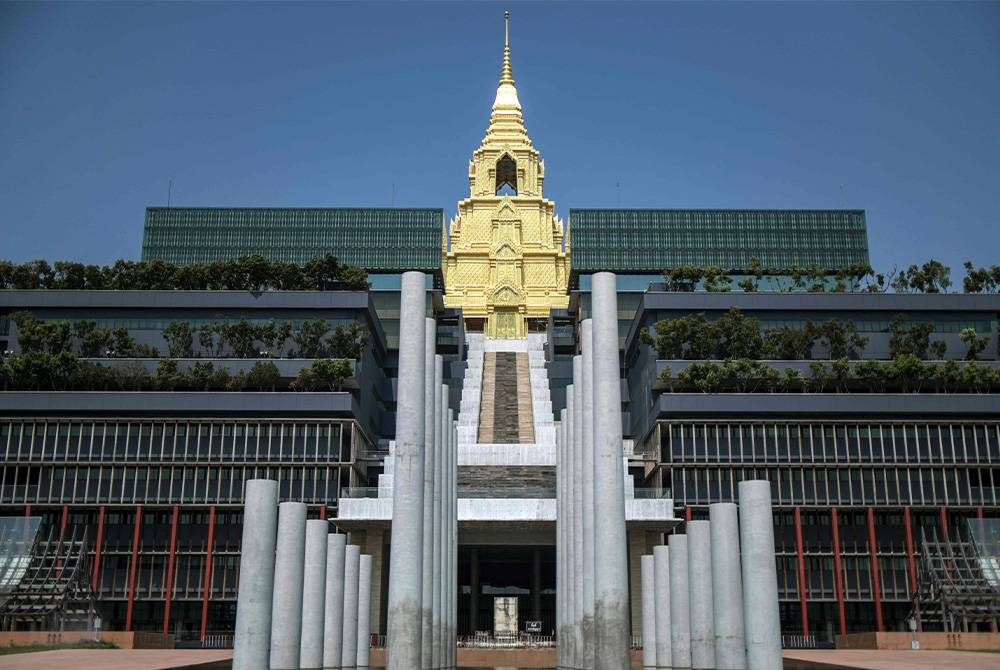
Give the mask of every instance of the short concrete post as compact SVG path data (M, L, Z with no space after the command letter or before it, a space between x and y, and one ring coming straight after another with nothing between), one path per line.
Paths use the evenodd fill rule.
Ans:
M357 629L357 668L367 668L370 663L370 651L371 643L370 632L372 561L372 556L368 554L361 554L359 562L358 620Z
M655 596L656 605L655 618L656 640L657 646L656 653L657 667L664 668L672 668L672 637L671 614L670 575L670 560L668 547L664 545L654 546Z
M323 668L326 569L329 529L329 523L325 520L310 520L306 522L305 543L305 554L302 599L302 630L300 650L300 669L305 670L314 670Z
M716 503L709 506L711 530L713 594L713 606L715 630L716 664L718 670L746 670L743 591L740 569L739 530L737 507L735 503Z
M687 522L688 550L688 575L691 642L691 667L699 670L716 670L713 602L712 561L710 525L709 521L699 520Z
M342 661L342 637L343 633L345 558L346 550L346 534L330 534L327 538L328 543L326 581L324 635L323 668L339 668Z
M594 623L595 597L595 563L596 541L594 525L594 422L593 355L593 319L586 319L581 322L582 339L581 390L583 428L582 433L581 456L582 470L584 474L581 480L582 500L582 530L584 539L582 545L583 552L582 565L583 604L582 627L584 642L584 667L590 669L595 667L595 646Z
M435 568L433 545L434 512L435 460L436 445L435 432L438 408L434 402L440 397L435 392L436 385L435 380L436 323L433 318L425 318L424 354L424 430L423 519L424 528L422 543L421 658L421 670L429 670L436 667L433 662L434 642L434 595L433 576Z
M744 594L744 614L747 655L747 669L752 670L769 670L782 667L779 602L778 598L770 482L764 480L740 481L738 485L740 540Z
M299 670L302 619L303 576L307 506L302 502L283 502L279 504L277 545L276 549L274 587L273 591L270 663L271 670Z
M423 542L425 343L426 276L419 272L407 272L403 274L400 302L400 338L396 414L396 440L394 458L393 501L388 599L387 647L387 670L414 670L421 667Z
M688 573L687 536L674 534L670 536L668 541L669 551L670 618L671 630L671 660L673 668L691 668L689 591L688 586Z
M656 612L656 592L654 558L652 555L642 555L641 560L641 582L642 604L642 664L644 668L657 668Z
M277 523L278 482L269 480L248 480L245 489L237 607L234 639L233 670L269 670L269 655Z
M616 278L613 273L601 272L592 275L593 353L593 386L601 391L594 394L594 528L600 532L601 541L596 543L595 560L595 603L594 628L596 641L595 666L601 670L626 670L630 667L629 648L629 609L627 546L622 460L623 456L618 321Z
M354 668L357 660L359 583L360 547L356 545L347 545L345 559L345 571L344 608L341 664L343 668Z

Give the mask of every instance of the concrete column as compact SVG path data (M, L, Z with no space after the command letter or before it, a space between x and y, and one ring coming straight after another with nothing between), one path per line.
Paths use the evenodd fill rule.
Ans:
M357 629L357 668L367 668L370 663L371 624L370 626L371 601L372 555L362 554L359 560L358 620Z
M746 656L744 632L743 586L740 571L739 531L737 508L735 503L716 503L709 506L711 531L713 598L716 662L717 670L746 670Z
M669 550L670 625L671 629L671 662L673 668L691 668L690 632L690 612L689 605L687 537L683 535L671 535L668 540Z
M433 479L430 490L433 519L426 534L430 536L432 550L430 571L431 579L431 592L427 594L430 600L431 620L431 639L430 668L442 668L442 656L444 636L445 615L443 609L446 601L442 589L446 567L443 560L444 552L443 541L447 519L443 512L442 494L445 483L446 459L446 450L444 444L446 433L443 421L447 396L442 392L443 366L443 357L435 354L432 359L433 367L433 400L435 410L431 429L433 442Z
M596 541L594 527L594 432L593 353L593 319L586 319L581 322L582 340L581 377L581 395L582 409L580 413L583 420L581 452L582 471L585 475L581 478L583 551L582 568L584 577L581 581L583 586L583 604L582 627L584 642L584 668L595 668L595 646L594 623L595 599L595 563Z
M323 667L326 568L329 530L329 523L325 520L310 520L306 522L304 568L302 598L302 631L300 647L300 668L307 670L319 669Z
M557 649L557 668L565 668L569 660L568 641L568 600L567 593L569 588L567 563L568 543L567 522L568 518L567 505L567 470L568 462L566 450L567 420L567 410L563 408L560 412L556 474L557 478L557 575L556 586L557 604L556 627Z
M327 555L324 634L323 668L339 668L342 660L342 640L343 630L346 535L340 534L330 534L327 538L328 546Z
M448 627L448 635L445 641L446 646L447 668L453 668L457 667L457 601L458 597L457 584L458 538L457 469L457 432L455 414L454 410L448 408L448 420L450 443L448 451L449 492L450 512L448 517L450 532L450 547L449 570L447 574L447 591L448 595L447 610L449 614Z
M642 604L642 665L646 668L655 668L657 664L656 611L656 592L654 558L652 555L642 555L641 560L641 582Z
M360 547L352 544L347 546L345 556L344 599L343 606L344 610L343 621L342 649L341 664L343 668L355 668L357 656L359 584L360 552Z
M672 651L671 598L670 565L670 549L665 545L660 545L653 548L655 579L655 597L656 605L655 618L657 667L664 668L671 668L673 661Z
M688 573L691 640L692 668L703 670L714 670L716 666L715 655L711 539L710 522L702 520L687 522L688 550Z
M278 508L278 529L273 592L270 662L271 670L299 670L302 618L303 576L307 506L303 503L295 502L281 502Z
M738 482L740 541L744 595L744 614L747 655L747 669L754 670L780 668L782 664L779 603L778 598L770 483L764 479Z
M594 529L600 529L601 542L595 543L595 601L594 630L596 642L595 665L602 670L626 670L629 666L629 614L624 489L622 465L623 454L616 277L613 273L602 272L592 275L593 352L593 386L601 391L594 394Z
M435 379L436 323L433 318L425 318L424 355L424 437L423 508L422 570L421 628L421 670L429 670L436 667L433 662L434 640L434 593L433 577L436 564L434 560L434 514L435 460L438 444L437 435L440 394L435 392L439 384Z
M396 413L396 437L394 459L393 502L388 607L387 646L387 670L413 670L421 667L423 544L423 503L425 352L425 274L417 272L407 272L403 274L400 304L400 339Z
M568 617L567 630L570 641L570 652L569 667L574 668L582 668L582 648L580 632L580 614L582 614L582 602L578 610L578 590L582 592L582 586L577 582L581 577L577 559L583 560L579 555L577 543L582 531L582 518L578 528L578 516L577 493L580 474L576 460L577 452L575 445L576 428L575 383L566 387L567 401L567 506L568 550L568 602L567 613ZM576 378L577 358L574 356L574 382Z
M575 632L578 648L578 662L581 668L593 668L593 659L588 657L588 649L593 649L594 645L585 628L585 594L588 587L592 588L593 575L586 572L584 568L584 556L587 544L583 523L584 509L584 481L588 475L584 467L584 452L585 436L589 422L583 402L583 355L576 355L574 359L574 424L573 460L574 476L573 496L574 504L574 569L576 573L574 610L575 620ZM591 580L591 585L585 586L587 580Z
M277 523L278 485L276 481L265 480L249 480L246 484L244 505L237 607L234 639L233 670L269 670L269 654Z

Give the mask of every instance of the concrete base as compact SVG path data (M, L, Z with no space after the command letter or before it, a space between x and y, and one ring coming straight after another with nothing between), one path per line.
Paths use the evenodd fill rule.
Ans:
M982 632L958 632L954 633L934 632L922 632L915 634L921 650L969 650L1000 651L1000 633ZM835 636L836 649L853 649L910 650L913 637L909 632L872 632Z
M556 667L554 648L538 649L486 649L458 648L457 653L457 666L461 668L516 668L520 669L539 668L551 669ZM384 663L384 649L372 649L371 658L372 668L380 668ZM641 651L634 649L631 653L631 667L635 670L641 670Z

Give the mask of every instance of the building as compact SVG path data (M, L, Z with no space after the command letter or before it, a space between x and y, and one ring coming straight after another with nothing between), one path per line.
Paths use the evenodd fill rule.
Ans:
M984 341L977 370L996 370L1000 297L813 291L832 286L838 270L869 263L865 212L857 210L675 210L571 209L565 227L542 192L545 165L525 132L507 45L487 135L469 163L469 190L449 228L438 209L147 208L142 258L177 263L218 262L256 253L275 261L300 264L328 252L369 272L369 291L76 291L0 290L0 349L23 354L13 313L30 311L39 321L122 329L147 355L109 358L77 351L83 361L117 369L120 388L21 390L0 391L0 514L40 516L46 528L86 527L91 585L108 628L163 630L194 641L233 629L244 479L278 478L283 499L305 500L313 517L329 518L374 556L372 630L384 633L392 472L386 461L394 435L400 275L407 270L424 270L449 397L460 427L459 634L488 628L491 595L517 595L522 618L552 626L554 595L554 432L579 347L579 321L589 315L590 274L604 269L618 272L629 553L634 596L641 556L683 520L704 517L709 502L732 499L736 480L763 477L773 481L783 630L821 634L902 627L917 585L915 564L920 528L954 533L967 518L1000 513L1000 390L987 379L964 380L943 366L907 385L877 376L900 349L898 313L923 328L927 344L908 342L913 358L964 359L967 329ZM853 326L816 335L792 357L766 356L763 349L724 357L682 341L679 350L658 352L658 324L686 317L705 328L729 316L736 306L762 339L832 321ZM311 321L322 338L355 322L368 336L345 378L320 390L298 390L291 385L324 354L294 338ZM170 351L164 330L180 321L208 338L189 345L168 376L150 350ZM703 275L667 292L663 272L715 268L732 292L705 292ZM780 380L753 366L713 382L686 370L719 371L720 357L773 367ZM281 339L254 332L237 353L235 329L286 323L292 329ZM274 364L267 388L248 390L256 364ZM632 597L633 632L641 631L639 598ZM801 271L813 272L814 287L796 280ZM737 290L743 279L753 280L755 292ZM240 387L211 376L221 370Z

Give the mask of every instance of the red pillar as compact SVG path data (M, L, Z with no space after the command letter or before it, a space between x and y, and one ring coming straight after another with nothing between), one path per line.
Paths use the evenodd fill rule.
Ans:
M216 506L211 506L209 512L209 523L207 547L206 561L203 588L203 602L200 633L200 638L203 642L206 636L209 604L211 592L212 566L216 510Z
M976 508L976 516L979 520L984 518L984 511L982 506Z
M29 517L31 516L32 506L30 505L26 505L25 507L25 511L24 515L25 517Z
M809 635L809 628L808 613L806 595L806 587L804 553L801 520L801 514L800 507L796 506L794 509L794 517L798 572L798 586L800 605L802 629L804 635Z
M692 509L690 506L686 506L685 509L685 521L689 523L692 519Z
M911 519L910 510L908 506L904 508L904 518L905 538L907 559L909 571L911 596L917 592L917 577L913 538Z
M135 515L136 515L134 527L129 576L129 586L126 615L125 631L132 631L132 621L134 605L135 589L137 573L140 536L142 517L142 506L137 504Z
M322 520L326 520L327 516L327 512L326 505L321 505L319 511L319 519Z
M945 506L942 506L939 511L939 518L940 528L942 535L942 541L946 541L948 538L948 534L949 530L948 525L947 511Z
M98 526L95 547L92 581L92 589L96 594L99 583L101 554L102 550L105 515L105 506L99 506L98 521Z
M169 634L170 614L174 581L175 556L179 513L179 506L173 506L170 544L168 559L163 629L163 634Z
M869 506L867 511L871 566L872 592L875 607L876 619L876 631L881 632L884 630L879 579L879 574L874 519L874 508Z
M839 536L838 512L836 507L831 507L831 524L833 536L834 563L835 579L835 588L838 605L838 611L840 631L840 635L847 635L844 597L842 575L841 558Z
M68 522L69 509L68 505L63 505L61 517L60 522L60 538L64 535Z

